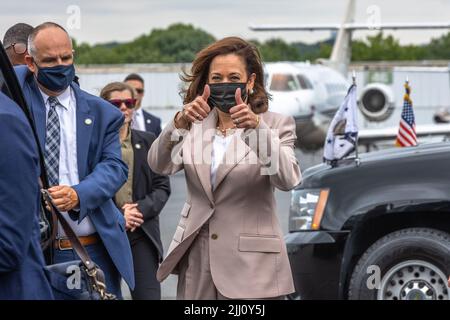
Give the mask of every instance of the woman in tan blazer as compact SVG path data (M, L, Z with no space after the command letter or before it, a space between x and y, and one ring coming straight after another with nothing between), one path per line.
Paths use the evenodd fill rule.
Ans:
M177 228L166 257L160 266L157 275L158 280L163 281L171 272L179 275L177 293L178 299L242 299L279 298L294 291L293 279L282 233L277 216L274 189L291 190L301 181L300 169L294 153L295 124L292 118L268 111L268 95L264 87L263 70L259 53L254 46L239 38L232 37L221 40L200 51L192 65L191 74L185 74L184 79L189 88L184 92L184 107L164 129L149 151L148 160L150 167L157 173L168 175L184 169L188 193Z

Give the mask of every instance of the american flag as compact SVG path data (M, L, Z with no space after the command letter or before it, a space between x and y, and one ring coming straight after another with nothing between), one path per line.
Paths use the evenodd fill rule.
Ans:
M401 147L410 146L417 146L417 140L415 126L415 119L413 110L412 106L412 102L410 98L410 88L408 82L406 82L405 85L406 92L404 96L403 110L402 111L399 129L396 141L396 145Z

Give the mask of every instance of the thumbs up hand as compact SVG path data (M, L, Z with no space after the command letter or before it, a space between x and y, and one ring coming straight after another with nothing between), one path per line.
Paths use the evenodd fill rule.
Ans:
M179 113L175 119L175 126L178 128L189 128L190 124L197 121L201 121L207 117L211 109L207 103L210 93L210 87L206 84L203 91L202 95L198 96L191 102L183 106L183 110Z
M236 105L230 109L230 114L233 121L237 128L252 129L257 128L259 124L259 116L254 113L249 105L245 103L242 99L241 94L241 88L237 88L235 95Z

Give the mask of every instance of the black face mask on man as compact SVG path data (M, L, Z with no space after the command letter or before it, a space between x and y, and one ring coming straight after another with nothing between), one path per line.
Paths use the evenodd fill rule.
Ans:
M45 88L54 92L60 92L64 90L71 84L74 79L75 75L75 70L73 64L67 65L59 65L51 67L40 67L36 64L38 68L37 77L37 81Z
M217 107L221 112L229 113L229 111L232 107L236 106L236 101L235 94L237 89L240 88L242 100L245 101L247 97L246 83L235 83L232 82L228 83L214 83L208 84L210 88L210 95L207 102L210 107Z

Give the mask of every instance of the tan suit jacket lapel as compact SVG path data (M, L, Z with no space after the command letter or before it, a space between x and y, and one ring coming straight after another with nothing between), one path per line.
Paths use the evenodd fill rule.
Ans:
M217 120L217 112L214 108L210 113L207 118L202 121L201 124L194 124L193 133L191 143L191 154L195 170L203 188L209 200L214 204L214 198L212 193L211 180L210 176L211 172L211 155L213 138L215 131Z

